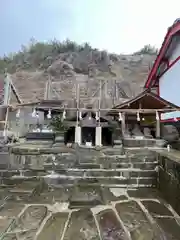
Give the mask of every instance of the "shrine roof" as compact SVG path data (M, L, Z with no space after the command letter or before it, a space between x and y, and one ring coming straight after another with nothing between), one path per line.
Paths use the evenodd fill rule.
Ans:
M64 109L63 102L65 101L61 100L40 100L36 101L27 103L20 104L16 106L17 108L20 107L20 108L23 107L29 107L36 108L40 109L45 110L49 109L60 110Z
M124 109L153 109L151 110L167 108L168 109L178 109L180 108L176 105L172 103L171 103L152 92L148 89L147 89L135 97L130 100L127 101L112 108L112 112L113 110ZM109 114L111 112L110 110ZM112 116L112 113L111 114Z

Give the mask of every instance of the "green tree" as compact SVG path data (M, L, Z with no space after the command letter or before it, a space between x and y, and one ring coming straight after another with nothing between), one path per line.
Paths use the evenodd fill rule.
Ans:
M55 115L57 116L53 116L52 120L50 122L49 126L56 132L60 132L64 131L63 132L67 130L67 127L62 120L62 115Z
M154 55L158 53L158 49L154 47L149 44L147 45L146 45L141 49L133 54L134 55L147 54Z

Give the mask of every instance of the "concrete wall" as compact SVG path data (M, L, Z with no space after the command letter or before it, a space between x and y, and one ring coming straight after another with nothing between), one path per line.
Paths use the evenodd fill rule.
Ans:
M159 93L161 97L179 106L180 106L180 99L179 90L178 90L180 86L179 76L180 74L180 58L179 60L180 52L180 37L178 36L177 35L175 39L174 37L174 41L173 45L176 44L175 47L172 52L170 57L169 58L169 64L171 64L176 60L177 60L161 77L159 81ZM176 112L174 112L162 114L161 117L163 120L174 118L179 118L180 116L180 111Z
M178 162L178 160L172 159L172 157L167 156L166 157L164 153L164 156L160 155L158 156L160 167L159 165L158 188L162 194L163 198L171 205L178 214L180 214L180 167L180 158Z
M160 79L159 84L159 91L160 97L161 97L167 100L172 103L176 104L176 105L180 106L180 97L179 93L180 83L179 79L180 73L180 60L179 60L166 72L164 73ZM176 117L176 118L180 117L180 111L175 112L167 113L161 115L161 118L164 119L168 119Z

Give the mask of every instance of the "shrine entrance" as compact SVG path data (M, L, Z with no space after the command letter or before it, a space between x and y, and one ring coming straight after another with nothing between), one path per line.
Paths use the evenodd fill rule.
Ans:
M82 133L81 131L82 137L82 144L86 145L87 142L92 143L92 146L95 146L95 142L96 128L94 127L82 127Z
M65 120L65 124L69 127L66 134L65 135L65 144L69 143L69 142L73 143L75 142L79 144L80 145L95 146L105 146L112 145L112 132L110 126L109 120L104 117L100 117L100 119L98 119L96 115L93 111L89 110L89 111L82 113L80 118L77 119L76 117L68 119Z
M113 145L112 132L110 128L108 127L103 127L102 130L102 145L104 146L108 146Z
M75 139L75 127L69 127L68 129L64 134L64 142L65 144L70 143L74 143Z
M114 107L111 111L109 111L108 115L112 116L120 122L121 122L122 136L125 139L131 139L129 138L136 139L161 139L161 120L164 113L171 112L171 109L177 109L179 107L163 99L148 89L135 97Z

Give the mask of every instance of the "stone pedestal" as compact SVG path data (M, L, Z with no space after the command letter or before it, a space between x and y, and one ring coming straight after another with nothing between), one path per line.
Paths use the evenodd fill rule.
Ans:
M56 147L64 145L64 132L63 132L56 134L55 138L55 142L53 146Z
M96 132L95 141L95 145L98 146L102 146L102 128L103 127L99 126L97 127L96 128Z
M122 141L121 139L116 139L115 141L114 139L113 149L115 150L116 149L117 150L118 148L118 154L123 155L124 153L124 151Z
M55 139L55 134L52 132L28 132L26 135L26 140L29 141L33 141L31 140L38 141L54 141Z
M80 145L81 145L81 141L82 143L81 138L81 127L80 126L76 126L75 129L75 143L79 144Z

